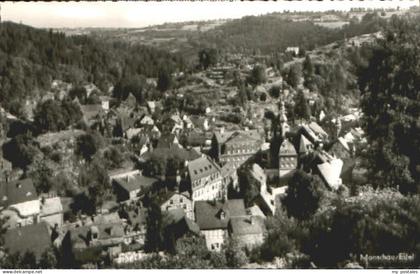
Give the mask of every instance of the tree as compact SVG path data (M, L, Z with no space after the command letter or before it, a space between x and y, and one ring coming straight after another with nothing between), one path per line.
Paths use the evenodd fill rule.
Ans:
M252 69L251 74L248 80L249 83L255 86L266 82L267 81L266 70L265 72L265 67L260 65L257 65Z
M403 253L413 254L416 250L420 241L416 231L420 223L420 215L419 196L405 197L396 191L387 189L380 192L365 188L360 194L351 201L345 201L339 200L333 207L322 212L310 221L308 228L310 232L309 237L306 238L304 252L309 255L316 265L323 268L338 267L341 263L351 259L351 254L370 254L374 256L383 254L396 255ZM370 262L368 266L376 268L383 267L409 267L418 266L412 261L406 262L407 264L398 265L398 262L383 262ZM361 263L366 263L361 259Z
M76 98L80 101L81 104L85 104L86 102L87 96L87 92L85 87L83 86L74 86L69 92L69 96L72 100Z
M162 213L160 207L156 202L152 201L150 204L146 221L146 227L145 248L144 246L146 252L156 252L160 251L163 245L163 222Z
M216 49L212 48L207 48L200 50L198 56L199 54L199 63L202 68L206 69L217 64L219 56L218 52Z
M81 169L78 180L80 186L84 187L87 191L85 193L91 204L96 207L100 206L110 193L111 187L108 175L107 170L103 164L96 159L94 159L86 167ZM85 203L88 205L90 203Z
M39 144L32 138L32 134L29 132L25 134L18 135L7 143L3 145L3 156L8 160L12 162L13 166L18 167L25 169L33 162L37 155L41 153L39 149Z
M304 119L309 120L311 115L309 106L307 102L307 100L302 90L301 90L299 91L298 91L295 97L294 115L299 118L303 118Z
M57 260L56 255L53 249L48 249L42 254L40 260L38 264L41 269L52 269L57 267Z
M319 178L320 177L310 175L298 169L289 182L285 197L282 202L286 209L288 214L299 219L305 219L311 216L318 210L321 200L323 196L323 192L325 187L323 183Z
M237 241L233 239L232 239L230 240L229 240L224 251L227 262L227 266L231 268L239 268L248 262L248 259L243 249L242 249Z
M172 84L172 77L170 73L166 70L161 69L159 72L157 84L157 89L162 92L166 91L171 88Z
M29 178L33 178L35 188L36 188L37 193L48 193L53 185L52 176L53 178L53 171L46 160L46 159L39 160L35 161L31 166L29 171L27 175L28 175Z
M55 131L59 131L65 129L67 126L66 120L63 114L60 104L56 100L49 99L44 102L37 105L34 116L34 123L36 127L40 132Z
M301 77L302 71L300 65L296 64L292 65L291 65L287 74L286 80L289 85L295 88L299 85Z
M365 130L369 145L366 155L368 161L369 179L376 186L382 187L393 186L398 187L404 193L420 193L420 161L420 126L419 122L420 104L418 88L420 84L420 77L419 60L416 56L420 55L420 40L418 20L397 18L393 17L382 39L378 39L377 45L373 50L368 66L360 71L359 78L359 86L362 93L361 107L364 114L363 119L363 129Z
M307 228L301 223L293 217L288 217L284 210L277 210L275 216L267 220L267 234L261 247L258 249L259 253L259 259L266 261L272 261L276 257L285 257L286 254L300 251L308 233Z
M76 140L76 151L75 149L76 154L82 156L84 159L89 161L92 160L93 155L97 152L100 147L101 143L100 137L99 134L92 133L89 133L78 136Z

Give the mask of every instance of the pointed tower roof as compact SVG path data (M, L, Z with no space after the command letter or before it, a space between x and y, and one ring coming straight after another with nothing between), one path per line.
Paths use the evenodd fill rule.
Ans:
M309 152L307 148L309 147L307 146L312 146L312 144L302 133L300 140L299 153L304 153Z
M285 108L284 101L281 101L279 111L279 121L282 122L287 122L286 110Z
M292 143L286 139L282 142L282 143L279 149L279 156L286 156L284 155L293 156L297 156L297 153Z

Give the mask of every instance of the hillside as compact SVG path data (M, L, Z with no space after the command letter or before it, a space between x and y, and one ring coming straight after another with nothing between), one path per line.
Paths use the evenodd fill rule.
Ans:
M26 98L40 96L50 87L52 79L60 79L74 84L91 82L98 86L102 91L107 91L109 87L113 85L124 76L137 75L142 75L146 77L156 77L161 69L171 71L184 70L185 62L181 56L140 44L132 45L122 42L107 43L94 37L82 35L74 36L67 36L63 33L37 29L27 26L8 22L0 23L0 31L2 39L0 41L0 86L1 90L0 103L5 109L15 114L19 114L20 109Z

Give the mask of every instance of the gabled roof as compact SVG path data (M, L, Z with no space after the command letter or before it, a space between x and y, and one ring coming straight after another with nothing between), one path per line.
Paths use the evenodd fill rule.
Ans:
M216 201L195 201L195 211L196 221L201 230L222 229L227 229L228 223L231 217L237 217L246 216L246 212L244 203L243 199L234 199L232 200L228 200L224 202ZM222 211L225 215L224 219L220 217Z
M246 130L248 131L243 130L239 130L237 131L233 131L215 132L215 137L219 144L222 144L228 142L234 143L248 141L260 141L261 137L258 132L257 130Z
M331 188L336 190L341 184L341 180L340 178L341 172L343 165L343 161L339 159L334 159L329 162L327 162L317 165L317 166L322 177L328 185Z
M340 137L339 136L338 141L349 153L350 151L350 146L349 148L347 141L342 137Z
M261 183L264 184L266 183L266 176L265 172L258 164L254 163L250 171L251 175L257 180Z
M22 255L26 252L33 252L36 258L39 260L44 252L51 246L51 240L50 235L47 224L44 222L40 223L21 227L9 230L5 233L4 238L4 245L7 250L8 248L8 253L11 254L18 252Z
M231 231L234 236L240 236L254 234L263 234L264 232L264 218L259 216L249 216L245 217L239 217L233 218L231 219L229 224L230 228Z
M191 161L188 165L188 170L190 177L191 181L195 181L196 180L207 176L216 172L220 172L220 167L214 162L210 159L206 157L201 157Z
M308 126L310 127L312 131L319 135L321 135L325 137L328 137L328 134L323 130L321 126L320 126L315 122L310 122Z
M5 207L29 201L38 200L38 198L32 179L26 177L26 179L8 182L0 182L0 206Z
M175 143L178 143L178 140L176 135L174 134L167 134L161 136L158 141L157 148L168 148L172 147Z
M300 153L304 153L309 152L307 148L308 146L312 146L312 143L302 134L301 134L299 150Z
M80 107L83 115L87 121L91 120L97 116L99 114L103 112L102 105L100 104L93 104L91 105L81 105Z
M124 189L128 192L130 192L136 190L145 189L151 187L153 183L157 181L157 179L155 178L150 177L146 177L140 174L133 177L129 177L124 179L120 178L113 180Z
M228 162L222 166L220 170L221 170L221 173L222 177L225 177L230 175L236 172L237 170L233 164L233 163Z
M279 156L297 156L297 153L292 143L286 139L285 139L282 143L279 149Z

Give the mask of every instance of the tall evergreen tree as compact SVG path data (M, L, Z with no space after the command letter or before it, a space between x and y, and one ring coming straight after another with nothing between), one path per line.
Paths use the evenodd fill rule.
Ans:
M413 18L405 19L393 17L383 39L378 39L368 66L359 73L359 85L362 92L363 127L366 133L369 145L366 155L369 163L368 167L370 180L376 186L398 186L403 193L420 191L420 90L420 58L420 22L419 18Z

